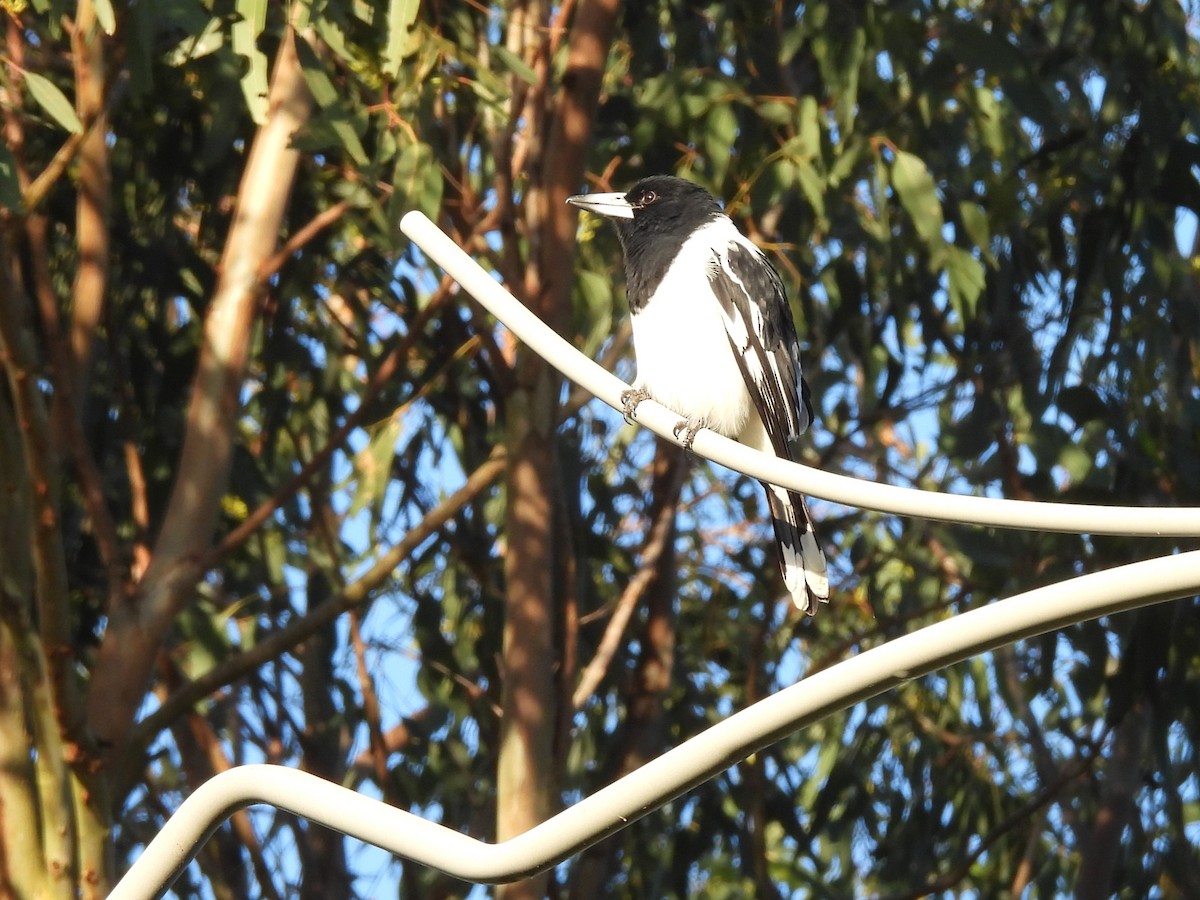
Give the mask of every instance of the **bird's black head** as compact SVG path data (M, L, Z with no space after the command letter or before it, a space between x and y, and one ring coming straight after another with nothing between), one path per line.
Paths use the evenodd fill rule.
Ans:
M723 215L720 205L704 188L680 178L669 176L651 176L639 181L626 193L593 194L570 197L567 202L578 207L610 217L616 226L624 252L627 294L631 310L636 313L642 309L667 273L685 242L702 227Z
M703 187L674 176L656 175L639 180L626 194L614 193L581 195L568 198L568 203L612 218L627 253L631 247L659 237L672 237L680 241L684 240L700 227L722 213L720 205Z

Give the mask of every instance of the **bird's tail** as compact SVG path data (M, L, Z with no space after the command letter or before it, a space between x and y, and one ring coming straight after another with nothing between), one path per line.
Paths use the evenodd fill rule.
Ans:
M811 616L816 612L816 603L828 603L829 589L826 560L816 538L811 517L803 495L764 482L766 487L781 568L785 584L797 609Z

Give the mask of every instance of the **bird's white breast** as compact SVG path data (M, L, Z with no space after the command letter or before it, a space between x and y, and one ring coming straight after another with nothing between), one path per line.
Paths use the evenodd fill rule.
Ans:
M708 269L715 264L717 251L741 236L730 220L722 216L688 238L647 304L632 317L638 385L647 389L658 402L684 416L703 418L712 429L735 439L746 425L753 404L729 341L721 312L708 282Z

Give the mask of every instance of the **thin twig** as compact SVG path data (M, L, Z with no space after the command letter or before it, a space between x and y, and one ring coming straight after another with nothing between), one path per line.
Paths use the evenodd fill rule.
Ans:
M338 594L314 608L311 612L265 638L243 653L228 658L173 694L154 712L136 725L131 743L145 748L159 731L196 702L268 662L288 652L302 641L332 621L343 612L365 601L417 547L443 527L459 510L492 484L503 472L507 463L506 454L498 447L494 454L470 475L465 484L435 507L390 550L381 556L370 569Z
M277 273L291 256L299 250L324 229L341 218L352 205L349 199L344 199L316 215L301 227L293 232L277 252L264 261L259 270L258 276L261 281L265 281Z
M382 731L379 700L366 658L366 647L361 630L361 617L358 610L352 609L349 616L350 636L354 654L362 701L363 716L368 728L369 744L368 754L374 777L386 800L390 801L392 792L387 774L387 762L389 754Z
M676 465L676 472L669 485L668 495L664 498L649 532L639 568L624 590L606 627L593 658L584 669L572 698L573 709L579 710L598 687L619 647L625 630L642 595L657 574L658 564L671 539L684 466Z

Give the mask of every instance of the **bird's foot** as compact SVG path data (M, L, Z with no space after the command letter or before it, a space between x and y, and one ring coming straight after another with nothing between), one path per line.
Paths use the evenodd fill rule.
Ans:
M706 419L695 417L689 417L674 425L673 432L676 437L681 439L681 443L685 451L690 452L696 436L699 431L707 427Z
M643 387L623 391L620 395L621 409L625 422L632 425L636 417L636 411L641 402L651 398L650 392Z

